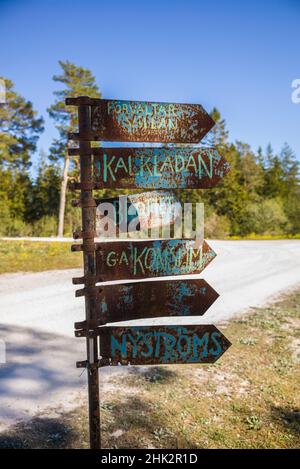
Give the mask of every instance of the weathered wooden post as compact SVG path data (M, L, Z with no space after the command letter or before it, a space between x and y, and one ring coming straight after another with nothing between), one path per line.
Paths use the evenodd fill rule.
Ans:
M82 214L82 232L73 233L75 238L82 238L82 243L84 266L84 279L85 300L86 322L87 328L92 329L96 324L96 305L97 289L95 285L96 275L95 246L94 240L95 232L95 216L96 204L93 197L93 170L91 148L90 141L79 141L80 165L80 185L81 193L80 202ZM100 433L100 401L99 384L98 361L98 347L97 338L87 337L86 341L87 351L88 394L89 416L89 426L90 446L93 450L101 448ZM81 104L78 108L78 119L79 133L85 133L90 131L90 106ZM73 279L74 283L77 283L77 279Z

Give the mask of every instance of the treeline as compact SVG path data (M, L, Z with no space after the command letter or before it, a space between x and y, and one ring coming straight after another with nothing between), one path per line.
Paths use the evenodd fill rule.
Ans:
M77 128L76 108L66 108L64 101L67 96L87 95L100 98L101 94L91 71L68 62L59 62L62 70L61 75L56 75L52 78L60 84L60 89L54 93L54 102L47 110L56 125L58 136L53 142L48 152L41 151L38 157L38 166L33 177L31 168L39 137L44 129L44 122L34 109L33 104L17 93L12 82L4 77L6 85L6 103L0 105L0 211L1 215L0 236L54 236L58 234L71 235L74 230L80 227L80 209L72 207L71 200L79 196L67 189L68 178L78 178L78 163L75 156L71 161L67 154L67 132ZM212 116L217 123L203 144L217 147L219 151L230 163L231 169L223 181L214 188L208 190L176 191L182 201L205 202L205 228L207 237L248 236L252 234L261 235L296 235L300 233L300 197L299 164L294 153L286 142L279 154L274 153L270 144L264 151L260 147L256 152L247 144L239 141L229 142L226 124L217 109L213 109ZM98 195L111 197L125 191L102 190Z

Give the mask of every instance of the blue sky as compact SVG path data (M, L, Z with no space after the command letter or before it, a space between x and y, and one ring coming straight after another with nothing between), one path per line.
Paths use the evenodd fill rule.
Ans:
M209 111L216 105L226 120L231 140L239 139L248 143L255 149L261 144L264 148L270 141L277 152L286 140L300 158L300 104L293 104L291 98L291 82L300 76L299 47L300 39L300 0L245 1L223 0L150 0L146 1L60 0L0 0L0 25L1 63L0 74L14 81L18 91L33 102L35 107L46 119L46 128L39 143L46 151L56 131L46 112L46 108L53 100L53 92L58 86L51 77L59 72L58 59L68 60L92 69L104 98L111 98L200 103Z

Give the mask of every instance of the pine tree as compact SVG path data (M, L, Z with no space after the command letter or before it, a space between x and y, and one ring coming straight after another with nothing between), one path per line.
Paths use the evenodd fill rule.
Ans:
M37 142L40 134L43 130L43 119L39 117L33 107L32 103L19 94L15 90L13 82L7 79L2 78L6 86L6 102L0 104L0 174L1 184L0 195L1 233L5 234L9 234L11 225L14 219L18 222L23 223L26 216L26 210L28 198L32 188L31 181L29 175L29 169L31 165L31 158L36 149Z
M27 100L15 91L13 82L7 79L0 77L6 83L6 102L0 105L0 165L1 169L5 169L25 171L32 165L30 159L36 148L36 146L39 135L43 130L43 119L37 116L37 112L34 110L31 102Z
M300 164L290 146L285 142L280 154L280 158L283 170L283 185L282 196L284 208L290 224L290 230L291 234L295 234L300 232L300 183L299 168Z
M283 179L285 186L284 190L286 194L295 190L299 185L300 179L299 174L299 170L300 164L290 146L286 142L282 149L280 154L280 158L283 170Z
M53 75L53 80L64 85L63 89L53 92L56 98L54 103L47 109L50 116L55 122L59 135L59 139L54 140L50 149L50 157L54 162L63 157L64 163L60 194L59 216L58 229L58 236L63 236L64 220L66 197L66 193L70 161L67 151L68 142L67 135L70 130L75 131L78 124L77 119L77 107L65 106L65 97L88 96L94 98L101 98L101 94L98 89L95 78L90 70L76 65L68 61L58 61L62 69L62 75Z
M222 118L220 112L217 108L213 108L212 112L210 114L212 118L215 122L215 124L211 131L208 133L211 134L208 138L212 140L212 145L216 147L220 147L224 146L227 142L228 136L228 132L226 129L226 124L225 119Z
M39 164L36 178L33 184L30 200L27 211L27 220L32 223L39 220L45 216L57 216L59 205L60 183L60 167L52 162L50 164L45 152L41 149L39 156Z
M282 163L280 157L274 153L270 143L268 145L266 151L265 162L266 160L266 167L264 179L265 179L263 192L263 196L270 198L279 197L282 195L284 182L284 173Z
M256 160L258 165L264 170L265 168L265 159L263 153L262 147L260 145L257 151L256 158Z
M240 173L239 182L247 188L248 196L251 201L255 200L263 187L264 183L264 173L263 169L257 162L255 154L252 151L250 146L240 141L236 141L235 146L238 153L238 166Z

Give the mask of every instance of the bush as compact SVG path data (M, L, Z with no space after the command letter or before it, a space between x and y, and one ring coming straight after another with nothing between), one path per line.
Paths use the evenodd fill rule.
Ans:
M32 225L26 223L22 220L17 218L11 218L9 221L8 225L6 226L5 233L3 233L4 236L13 237L25 237L32 236L33 234L33 229Z
M268 199L256 204L249 204L246 208L246 217L247 219L245 224L247 229L247 233L266 234L274 235L282 233L286 231L288 224L288 220L283 208L282 202L278 199Z
M7 200L4 196L2 199L2 192L0 195L0 236L6 236L7 234L8 227L10 226L11 220L10 212Z
M39 220L34 223L32 228L33 236L42 236L47 237L56 236L57 232L57 218L53 216L48 216L46 215Z
M230 232L230 223L227 217L218 215L215 213L211 213L205 221L204 229L205 231L205 237L210 238L224 238L228 236Z
M67 210L65 215L64 232L64 236L73 236L73 232L78 229L81 230L82 221L81 220L81 212L80 208L74 208L72 207Z

